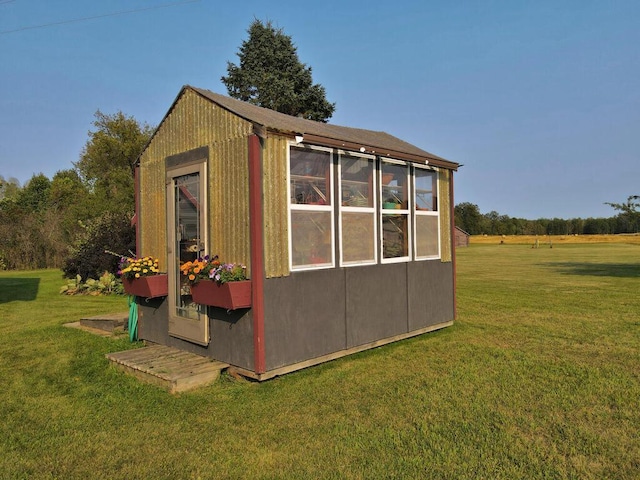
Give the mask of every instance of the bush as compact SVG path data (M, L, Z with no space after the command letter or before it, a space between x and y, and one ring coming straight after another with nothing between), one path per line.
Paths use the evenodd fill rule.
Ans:
M124 294L124 290L121 281L113 273L106 272L97 280L89 278L84 283L79 275L74 278L69 280L67 284L61 287L60 292L61 294L72 295L79 295L83 294L96 296L99 295Z
M79 275L83 279L100 278L105 271L117 275L120 257L104 252L107 250L116 252L123 255L130 255L130 252L135 252L135 229L130 222L131 215L119 213L107 212L83 226L84 230L69 250L69 254L64 263L63 270L65 277L74 278Z

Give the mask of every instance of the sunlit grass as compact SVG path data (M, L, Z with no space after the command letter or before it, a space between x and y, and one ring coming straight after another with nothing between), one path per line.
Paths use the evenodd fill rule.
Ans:
M210 387L175 396L124 375L109 365L103 354L133 347L124 339L109 339L61 327L85 315L127 310L124 298L68 297L56 294L61 283L59 271L0 273L0 413L0 478L336 478L434 478L457 479L604 478L633 479L640 470L640 447L637 430L640 420L640 314L640 246L627 244L567 245L533 249L528 245L493 245L458 249L458 319L453 327L362 353L262 383L236 381L227 375Z

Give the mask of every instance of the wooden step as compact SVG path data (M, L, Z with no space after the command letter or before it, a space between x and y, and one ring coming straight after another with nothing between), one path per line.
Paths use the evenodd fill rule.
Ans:
M177 393L207 385L217 380L221 371L230 365L209 358L187 352L171 347L159 345L153 345L145 347L107 354L106 357L119 368L145 382L160 386L172 393Z

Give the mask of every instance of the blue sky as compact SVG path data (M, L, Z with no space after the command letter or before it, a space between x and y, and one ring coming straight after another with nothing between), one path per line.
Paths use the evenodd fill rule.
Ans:
M621 202L640 191L640 3L636 0L582 1L348 1L307 2L136 0L85 1L77 0L0 0L0 175L24 182L40 171L51 178L58 170L70 168L78 159L97 109L109 114L119 111L155 126L160 121L184 83L226 94L219 77L226 75L226 61L237 62L237 52L253 19L270 20L294 39L301 61L313 67L314 81L325 86L328 99L338 105L331 123L388 132L431 152L464 165L455 176L456 202L474 202L484 214L493 210L513 217L542 218L609 217L616 212L603 202ZM39 28L29 27L89 17L97 18Z

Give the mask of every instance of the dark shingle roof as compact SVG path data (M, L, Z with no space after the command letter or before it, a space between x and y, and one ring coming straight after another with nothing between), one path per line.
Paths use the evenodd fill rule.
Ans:
M177 97L180 98L186 89L190 89L210 101L252 123L257 126L268 130L280 132L292 135L301 134L308 138L313 137L312 143L322 143L323 139L328 146L344 146L344 149L365 147L366 151L410 160L427 161L431 164L443 166L447 168L457 169L458 164L437 156L389 134L384 132L347 127L314 121L288 115L206 90L186 85Z

